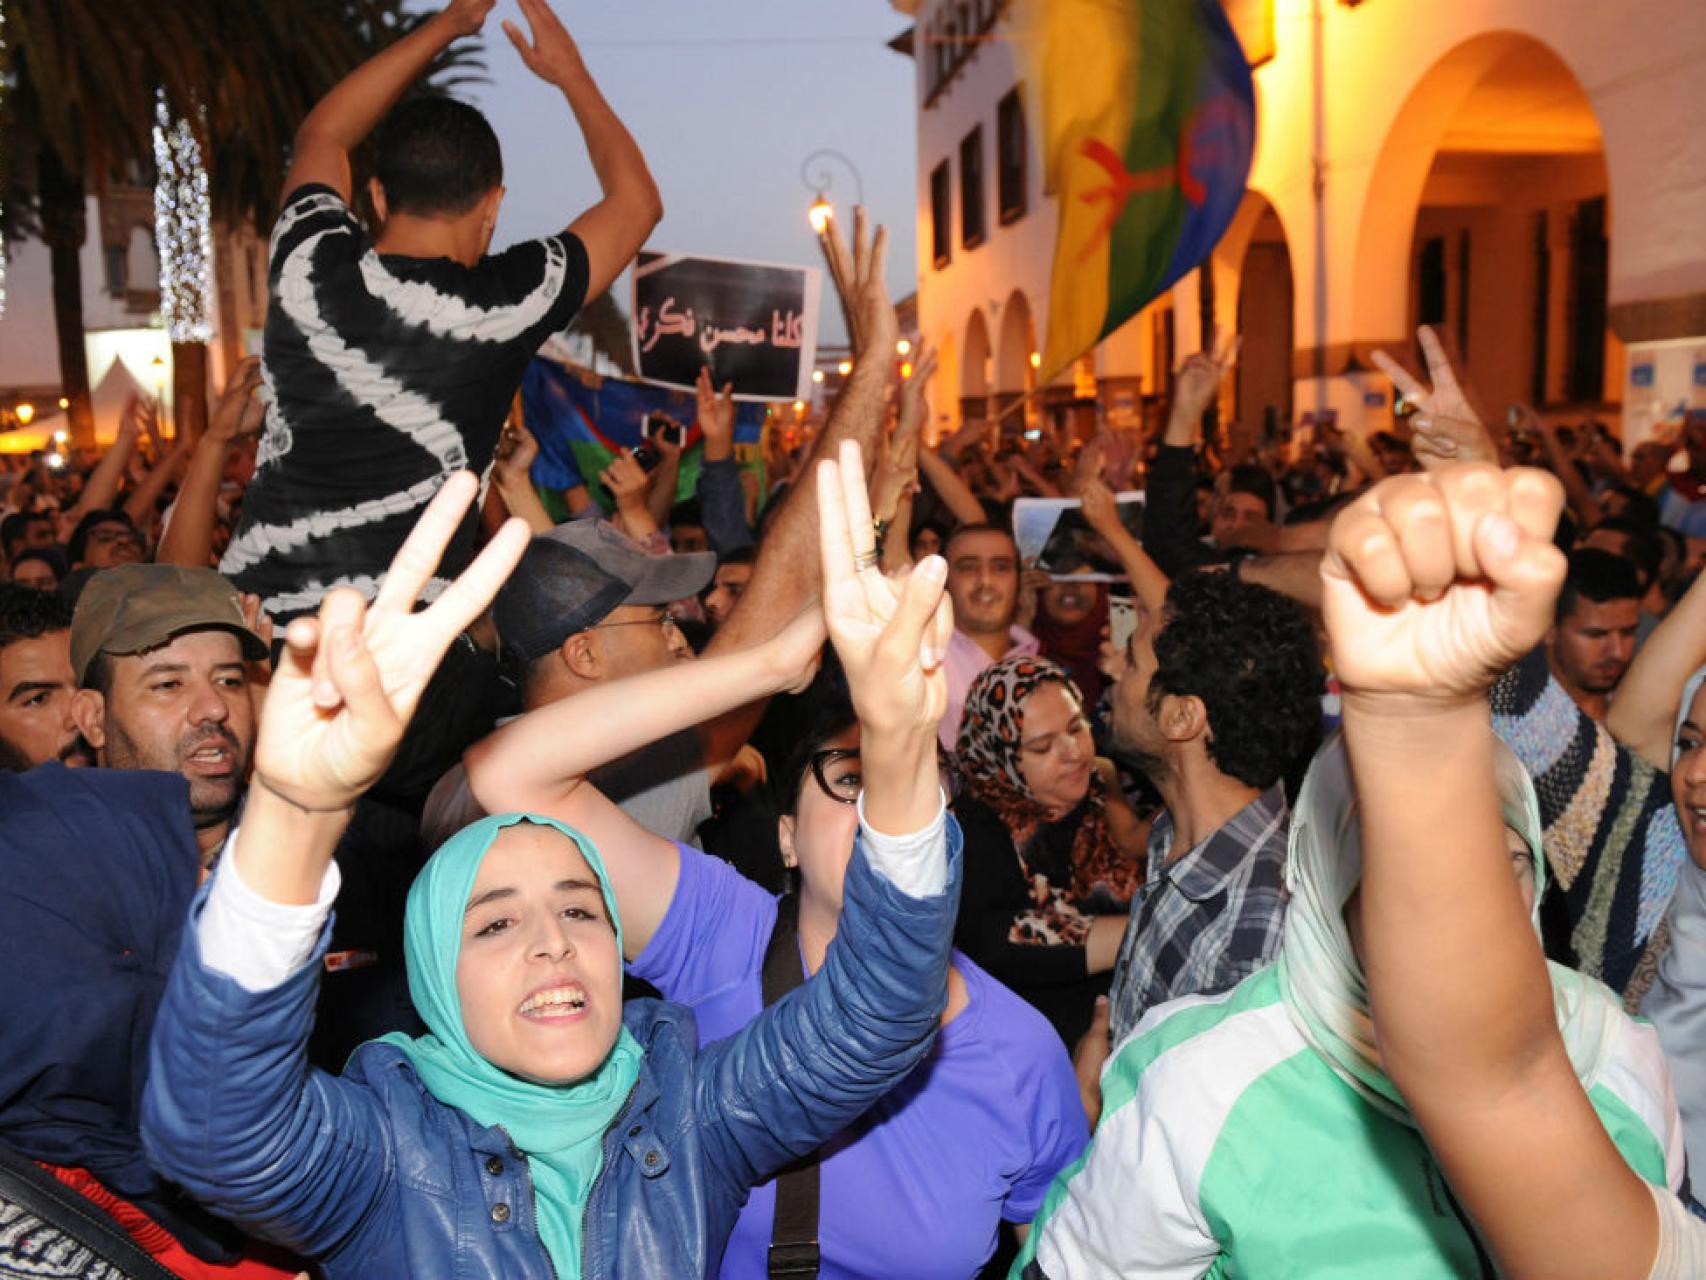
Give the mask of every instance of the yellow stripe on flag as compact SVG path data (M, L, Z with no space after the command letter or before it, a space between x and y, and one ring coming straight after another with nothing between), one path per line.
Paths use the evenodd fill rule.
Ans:
M1139 31L1138 6L1127 0L1026 0L1017 7L1021 45L1026 51L1041 108L1041 151L1048 188L1057 194L1060 222L1055 254L1041 375L1050 380L1097 343L1109 305L1110 238L1106 232L1107 204L1083 199L1085 195L1108 184L1107 170L1082 152L1085 144L1095 139L1122 156L1134 123Z

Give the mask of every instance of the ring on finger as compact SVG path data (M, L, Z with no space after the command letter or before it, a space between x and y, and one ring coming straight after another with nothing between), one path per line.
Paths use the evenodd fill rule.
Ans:
M879 562L879 557L875 549L855 554L854 565L856 571L863 571L876 567Z

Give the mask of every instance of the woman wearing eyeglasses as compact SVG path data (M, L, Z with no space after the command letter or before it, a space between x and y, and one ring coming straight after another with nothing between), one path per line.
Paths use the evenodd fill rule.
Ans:
M822 640L821 626L805 617L765 646L597 688L520 718L469 753L469 778L476 795L487 808L524 806L584 830L603 850L623 921L629 971L695 1011L702 1045L735 1033L785 990L817 973L838 930L844 882L863 808L860 725L849 700L820 678L807 698L806 724L774 782L787 795L777 829L784 859L798 873L796 890L779 900L717 858L646 832L579 778L635 737L660 735L797 684ZM995 1250L1000 1223L1028 1224L1054 1174L1077 1156L1088 1136L1071 1062L1041 1017L962 954L953 953L941 1033L925 1062L860 1121L806 1161L815 1168L815 1205L796 1174L754 1186L723 1257L722 1277L765 1278L771 1256L815 1266L820 1279L902 1275L920 1280L974 1276ZM587 724L610 725L608 733L587 734Z

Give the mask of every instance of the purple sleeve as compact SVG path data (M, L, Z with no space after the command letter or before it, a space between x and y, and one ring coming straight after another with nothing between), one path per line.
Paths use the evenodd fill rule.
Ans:
M643 952L628 967L633 975L655 985L667 1000L697 1007L757 977L776 917L776 902L763 888L739 874L729 863L679 842L680 877L667 914Z
M1032 1163L1014 1180L1001 1211L1005 1221L1022 1224L1032 1222L1056 1176L1082 1154L1089 1141L1088 1125L1071 1060L1057 1035L1039 1034L1029 1038L1030 1044L1008 1058L1014 1064L1014 1107L1011 1114L1024 1117Z

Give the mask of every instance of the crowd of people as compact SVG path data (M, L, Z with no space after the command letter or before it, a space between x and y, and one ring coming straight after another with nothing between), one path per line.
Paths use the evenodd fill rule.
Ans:
M657 183L545 0L504 29L525 65L564 94L603 193L561 233L490 253L504 170L494 134L474 108L406 94L440 50L481 29L496 0L455 0L325 97L298 132L273 241L265 351L235 369L199 437L163 440L151 406L131 405L110 448L0 474L0 964L0 1272L104 1276L103 1246L179 1277L581 1276L706 1277L1504 1276L1612 1280L1706 1275L1706 1234L1687 1174L1706 1140L1706 419L1625 453L1608 429L1481 405L1432 330L1418 333L1419 366L1381 355L1400 409L1384 433L1205 431L1240 342L1208 343L1177 370L1159 432L974 422L938 441L927 419L928 352L901 378L881 229L829 235L857 350L826 417L790 446L768 441L769 485L751 492L733 460L734 402L702 376L695 409L706 452L692 497L622 453L601 477L612 504L535 490L516 390L533 354L628 265L663 213ZM1116 581L1040 572L1014 541L1013 500L1072 498ZM355 213L351 157L372 135L371 229ZM1145 495L1141 534L1120 515L1125 491Z

